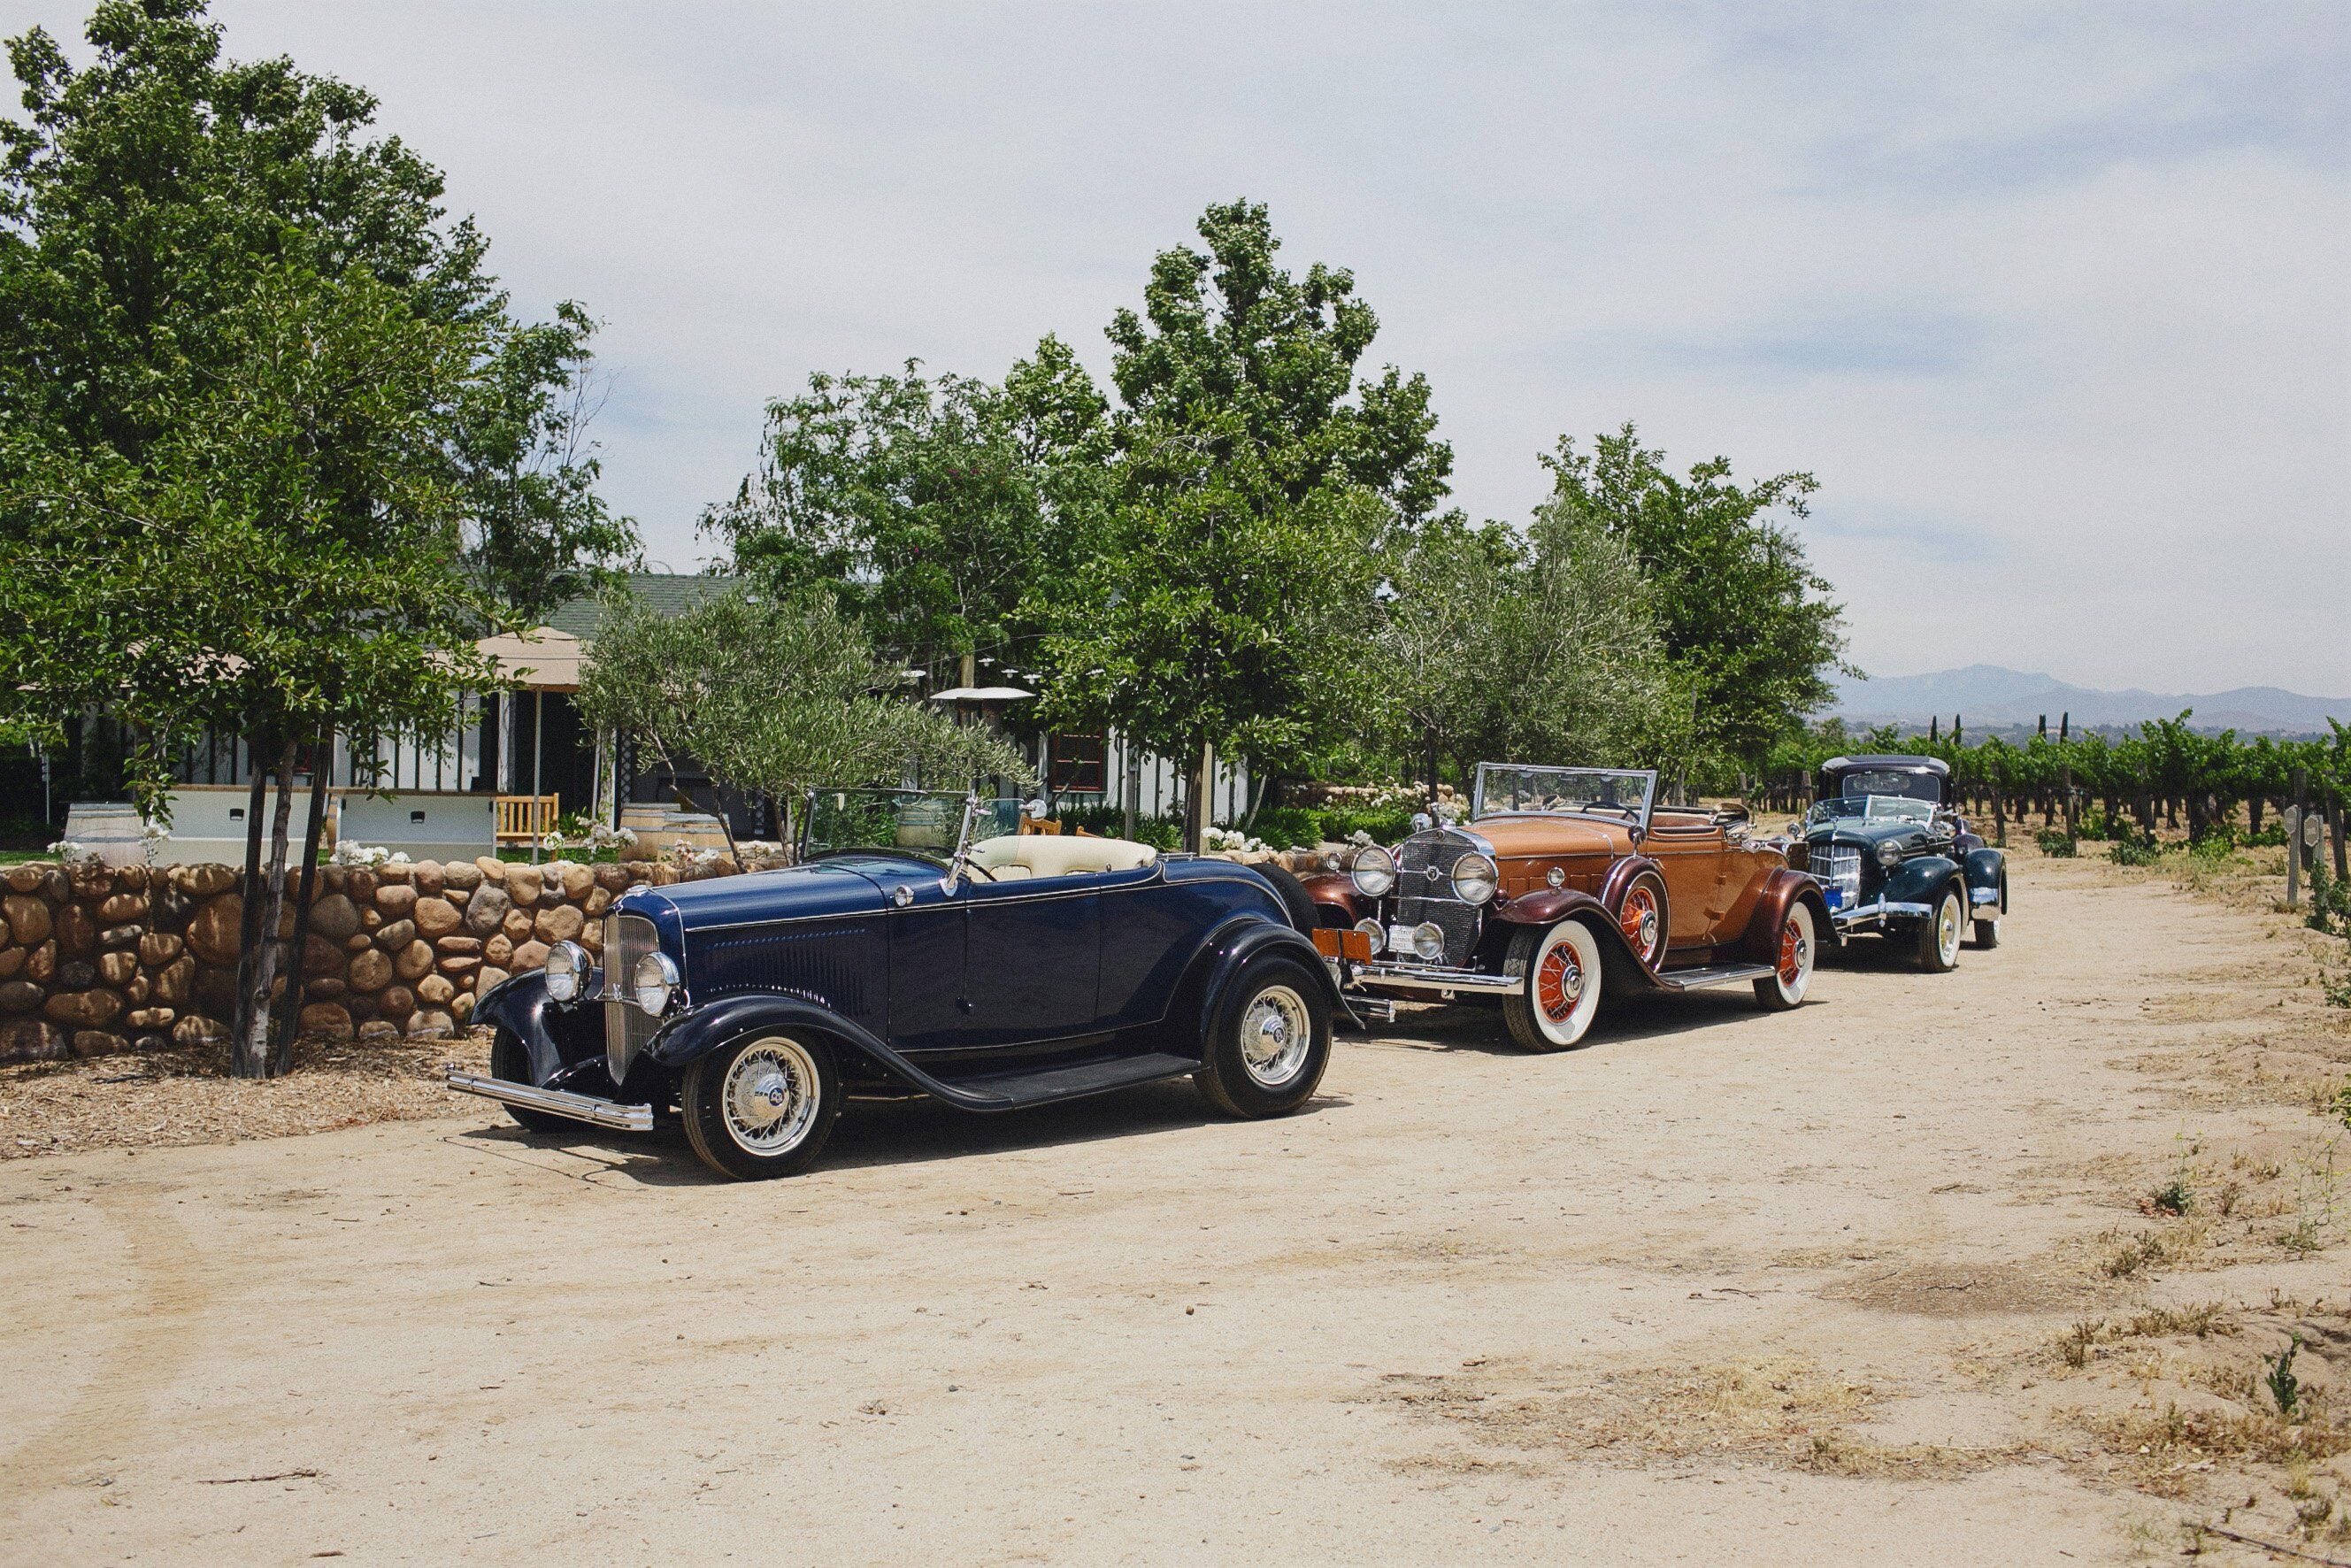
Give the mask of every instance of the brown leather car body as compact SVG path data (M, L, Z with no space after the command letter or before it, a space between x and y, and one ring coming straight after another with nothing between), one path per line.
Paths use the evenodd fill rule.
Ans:
M1481 910L1480 927L1470 953L1447 954L1452 966L1496 972L1514 926L1550 924L1574 913L1599 914L1617 940L1610 970L1623 978L1672 989L1675 973L1735 963L1769 963L1791 900L1820 897L1813 879L1790 868L1783 845L1748 839L1742 816L1662 807L1653 812L1646 834L1602 814L1549 813L1497 814L1435 833L1464 834L1490 845L1499 873L1496 897ZM1398 894L1368 900L1343 872L1301 879L1324 926L1351 927L1395 906ZM1629 925L1626 896L1645 870L1664 886L1666 940L1646 953ZM1821 928L1828 929L1824 904L1818 912ZM1431 835L1416 834L1404 848Z

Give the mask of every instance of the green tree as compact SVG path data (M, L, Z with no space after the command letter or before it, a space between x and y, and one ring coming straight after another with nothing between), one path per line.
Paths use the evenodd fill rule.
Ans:
M581 683L580 708L591 724L631 737L671 768L691 758L723 786L777 804L790 844L798 803L810 789L895 784L909 771L961 787L984 775L1033 781L1019 752L996 736L898 695L894 666L878 656L858 625L818 589L781 597L740 587L710 598L684 615L665 618L624 597L610 600Z
M729 502L705 510L700 528L728 545L737 569L779 593L820 587L862 621L877 642L922 663L1009 650L1023 600L1069 559L1069 525L1054 475L1099 427L1102 402L1064 348L1048 338L1035 361L1018 365L1006 388L951 373L930 378L911 360L899 376L811 375L806 393L769 403L758 466Z
M1505 758L1567 765L1677 764L1686 746L1686 700L1660 648L1640 573L1627 548L1592 522L1554 504L1541 509L1525 536L1494 523L1475 530L1446 518L1424 528L1400 559L1374 646L1384 731L1397 752L1420 759L1433 798L1443 762L1466 780L1480 760Z
M300 748L324 749L334 734L448 733L465 694L493 678L473 645L491 605L471 577L449 569L465 516L441 439L475 364L469 329L418 319L402 295L357 270L334 280L284 264L261 276L251 297L214 319L207 376L167 389L137 411L154 429L136 463L114 449L13 441L4 507L19 521L14 566L0 575L0 620L32 634L9 638L18 722L52 722L65 712L110 707L138 726L133 792L153 806L169 788L162 759L179 744L214 726L246 735L257 759L248 812L246 917L233 1042L237 1071L256 1077L285 1065L285 1039L271 1050L268 1001L281 963L277 932L286 893L289 806ZM263 789L274 779L278 794L263 856Z
M1813 570L1791 522L1804 517L1817 482L1808 474L1790 473L1742 486L1732 478L1729 459L1718 457L1694 465L1684 478L1667 471L1662 452L1645 448L1630 423L1615 434L1597 437L1588 454L1565 436L1544 460L1555 481L1552 506L1589 518L1628 544L1650 585L1656 624L1667 654L1688 674L1694 687L1693 727L1698 746L1723 760L1756 767L1833 695L1828 676L1843 665L1842 612L1825 580Z
M108 0L86 27L98 57L80 69L38 28L9 43L26 117L0 122L0 666L37 676L0 684L0 728L39 738L91 707L127 720L131 794L152 810L169 781L164 759L196 727L218 726L250 740L279 782L282 825L297 751L346 728L379 730L444 716L481 630L535 610L630 547L631 530L597 504L577 417L590 324L574 308L538 328L516 322L485 264L486 242L470 222L445 222L439 173L396 141L365 140L375 101L359 88L299 72L288 60L228 63L201 0ZM264 906L283 895L279 871L248 883L247 971L277 961L257 949ZM240 1071L266 1070L256 993L246 985L235 1028ZM260 872L263 821L256 778L246 864Z
M1155 258L1141 313L1122 308L1109 328L1119 405L1111 414L1093 525L1073 570L1038 610L1050 679L1046 717L1116 724L1134 741L1188 765L1186 842L1196 849L1207 823L1206 787L1220 748L1276 765L1328 738L1358 711L1382 559L1430 517L1445 493L1451 452L1434 437L1426 380L1394 370L1358 381L1355 367L1375 336L1378 321L1346 271L1315 264L1301 280L1276 264L1277 241L1265 206L1240 202L1209 207L1197 226L1206 249L1173 248Z

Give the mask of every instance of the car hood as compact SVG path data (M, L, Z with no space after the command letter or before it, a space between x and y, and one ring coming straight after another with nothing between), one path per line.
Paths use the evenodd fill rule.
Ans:
M1482 818L1465 825L1463 830L1491 843L1497 858L1556 858L1589 854L1622 855L1632 852L1631 823L1621 826L1582 817L1530 814Z
M895 856L843 854L804 866L659 885L641 884L626 892L614 907L649 916L664 935L685 936L701 929L831 915L848 915L879 911L886 903L885 876L939 875L936 866Z

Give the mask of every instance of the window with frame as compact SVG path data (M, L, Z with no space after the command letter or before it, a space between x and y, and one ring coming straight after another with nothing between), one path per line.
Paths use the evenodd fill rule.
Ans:
M1101 733L1088 734L1057 734L1050 737L1050 789L1056 795L1073 793L1102 793L1105 789L1106 762L1106 737Z

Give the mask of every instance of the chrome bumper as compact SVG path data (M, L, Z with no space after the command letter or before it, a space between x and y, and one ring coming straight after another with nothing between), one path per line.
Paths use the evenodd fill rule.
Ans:
M1878 923L1889 917L1927 918L1932 912L1931 906L1922 904L1881 900L1873 903L1832 911L1832 920L1839 929Z
M2000 890L1996 887L1975 887L1969 890L1970 905L1998 904L2000 901Z
M1422 991L1506 996L1521 988L1522 980L1479 971L1438 966L1374 962L1360 966L1357 985Z
M588 1095L538 1087L451 1069L446 1073L446 1086L452 1091L474 1094L515 1106L572 1119L600 1127L632 1132L652 1132L653 1125L653 1108L645 1104L625 1104Z

